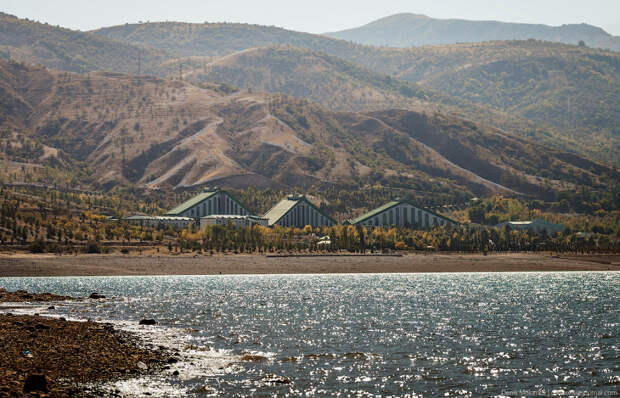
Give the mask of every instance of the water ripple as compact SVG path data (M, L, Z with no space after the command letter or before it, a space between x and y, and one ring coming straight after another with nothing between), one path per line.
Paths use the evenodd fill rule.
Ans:
M178 367L180 378L163 376L159 388L153 388L153 380L132 380L115 386L126 394L213 396L435 396L528 396L572 394L578 396L613 395L620 382L619 316L620 278L617 273L587 273L433 274L367 275L319 275L45 278L0 278L0 287L83 296L95 291L112 298L100 303L78 303L56 306L55 315L75 318L114 321L120 326L141 332L135 325L140 318L157 318L159 327L149 330L151 343L175 345L195 366Z

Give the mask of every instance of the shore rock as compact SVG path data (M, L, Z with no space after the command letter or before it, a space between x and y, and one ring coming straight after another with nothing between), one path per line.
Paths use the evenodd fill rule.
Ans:
M262 378L262 381L265 383L286 384L290 384L291 380L285 376L281 376L273 374L269 374Z
M241 357L242 362L243 361L258 362L267 361L268 359L267 357L259 355L246 354Z
M89 297L91 299L105 299L106 297L107 296L101 295L99 294L95 292L96 293L92 293Z
M139 321L139 325L154 325L158 323L153 319L143 319Z
M38 391L36 392L41 392L48 393L47 381L45 375L41 374L29 374L24 382L23 393L27 394L28 393Z

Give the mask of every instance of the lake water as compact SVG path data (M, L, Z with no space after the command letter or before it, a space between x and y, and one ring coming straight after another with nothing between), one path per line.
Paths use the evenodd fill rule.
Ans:
M0 278L0 286L10 289L84 296L96 291L109 297L107 301L68 303L49 312L69 318L109 321L141 335L148 342L178 349L184 359L159 376L126 381L110 387L126 394L217 396L396 396L400 397L471 396L617 396L620 384L620 273L604 272L576 273L532 273L221 276L21 278ZM159 323L154 327L136 326L141 318L155 318ZM243 354L265 357L257 361L241 361ZM27 309L45 314L43 307Z

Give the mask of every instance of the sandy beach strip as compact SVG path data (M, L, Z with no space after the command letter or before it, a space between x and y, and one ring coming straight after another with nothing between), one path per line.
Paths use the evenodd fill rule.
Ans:
M230 274L309 274L332 273L405 273L428 272L518 272L541 271L620 271L620 255L563 255L514 253L485 255L479 254L415 254L398 257L355 257L343 256L321 257L267 257L263 255L191 255L171 256L154 254L132 255L111 254L103 255L74 255L58 256L50 254L0 254L0 277L37 276L120 276L143 275L207 275Z

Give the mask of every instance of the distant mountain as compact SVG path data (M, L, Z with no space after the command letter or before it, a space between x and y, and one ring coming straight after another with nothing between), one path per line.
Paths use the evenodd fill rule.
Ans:
M598 27L586 24L573 24L556 27L538 24L510 23L491 21L473 21L457 19L435 19L422 15L406 13L402 13L379 19L361 27L325 34L331 37L368 45L394 47L404 47L506 40L522 40L533 39L577 45L582 41L589 46L620 51L620 37L611 35Z
M555 150L495 129L443 114L394 110L388 111L339 113L328 111L310 102L283 95L236 92L215 84L198 87L182 81L100 72L83 75L46 69L9 61L0 61L0 136L5 137L15 134L44 146L48 152L55 151L71 158L66 161L84 162L91 167L90 183L100 188L110 188L119 184L158 187L184 187L214 183L231 186L297 186L304 185L357 187L378 182L409 189L464 198L468 195L518 191L540 197L553 195L554 191L583 185L602 190L620 177L616 169L572 154Z

